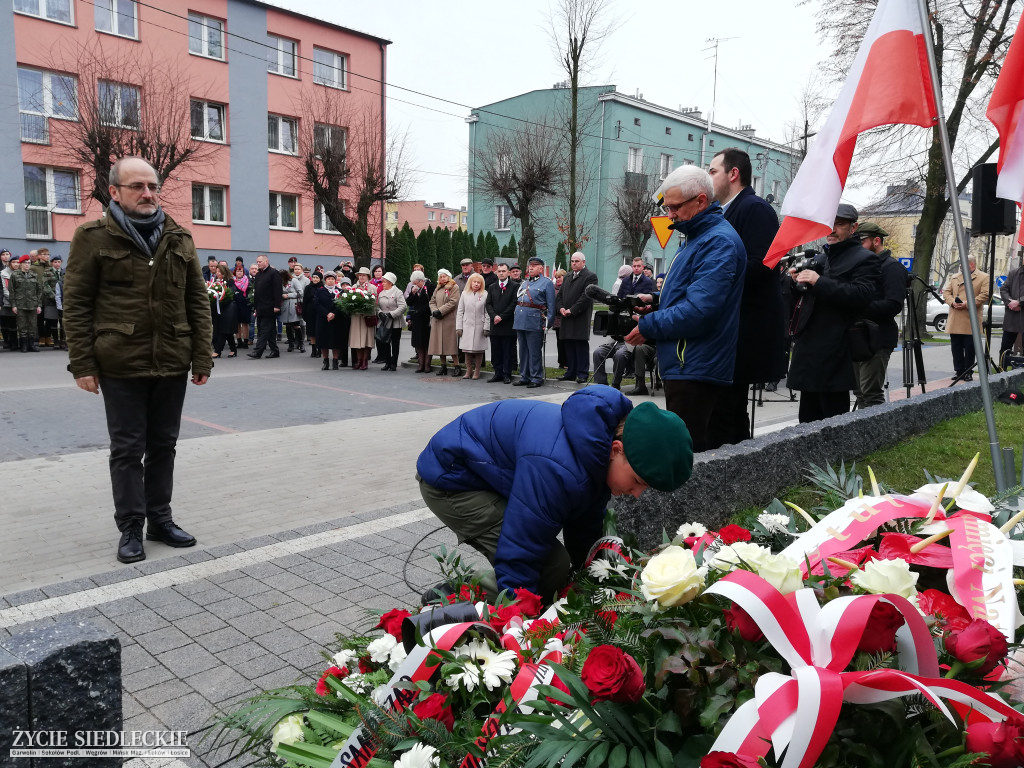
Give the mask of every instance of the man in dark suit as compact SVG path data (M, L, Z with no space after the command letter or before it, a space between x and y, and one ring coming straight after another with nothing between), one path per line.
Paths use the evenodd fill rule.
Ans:
M643 293L652 293L656 292L656 282L644 273L644 263L642 257L638 256L633 258L632 263L632 274L621 281L617 294L619 298L629 295L635 295Z
M218 259L214 256L210 256L208 259L208 265L202 268L202 272L204 280L209 283L218 275Z
M736 148L726 148L715 154L709 167L716 199L723 207L726 221L738 232L746 251L747 264L739 312L739 327L733 383L720 393L709 426L709 449L751 438L748 408L750 385L776 382L785 375L785 332L784 307L778 276L762 262L779 228L778 217L770 204L756 195L751 187L752 169L748 153Z
M511 373L513 366L516 335L513 325L518 283L510 279L508 266L500 263L495 269L495 281L486 288L487 294L486 308L491 324L489 332L494 374L488 381L493 383L500 382L511 384Z
M570 256L570 272L565 276L559 293L558 312L561 317L560 336L565 346L567 357L567 370L560 380L565 381L574 380L578 383L585 384L588 378L590 365L589 346L593 301L585 292L587 285L598 285L598 279L595 273L586 268L585 255L580 250Z
M254 278L254 308L257 324L257 339L254 349L247 356L254 359L261 358L268 343L270 348L269 358L276 358L280 356L276 338L276 325L277 317L281 310L283 292L280 273L269 265L269 259L264 253L257 257L257 272Z

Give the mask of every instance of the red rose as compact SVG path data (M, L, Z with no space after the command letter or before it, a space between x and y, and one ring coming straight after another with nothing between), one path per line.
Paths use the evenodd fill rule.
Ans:
M349 675L349 671L347 667L339 668L335 666L330 666L319 679L315 689L318 696L326 696L331 692L326 683L327 677L335 677L340 680Z
M555 674L549 684L553 687L567 694L571 694L565 683ZM574 706L564 702L548 696L546 699L550 702L562 706L570 707Z
M890 603L880 601L875 603L870 613L860 640L856 649L873 655L885 652L891 653L896 651L896 631L905 624L905 619L899 611Z
M365 674L375 671L375 667L371 661L369 655L364 655L358 659L358 668L360 673Z
M409 611L398 609L392 609L382 615L377 625L375 625L374 629L380 628L400 641L402 638L401 627L404 619L412 615Z
M610 645L601 645L594 648L586 659L581 672L581 678L596 701L606 700L623 703L630 703L638 701L645 691L643 674L635 659L618 648Z
M441 723L450 733L453 729L455 722L453 711L447 703L445 694L435 693L413 706L413 713L422 720L434 719Z
M751 531L734 524L731 524L724 527L718 532L720 537L727 546L739 541L751 541Z
M515 589L515 601L521 609L523 615L529 617L534 617L539 616L542 611L542 601L539 596L524 588Z
M525 636L530 639L537 638L547 639L556 633L558 622L557 617L554 622L544 619L535 619L525 631Z
M609 631L613 629L618 617L617 612L609 610L600 611L595 611L595 617L605 630Z
M761 768L761 764L756 758L737 754L729 752L716 751L708 753L701 761L699 768Z
M447 603L452 604L459 602L478 602L486 599L486 592L478 586L472 587L466 584L462 584L458 594L452 594L447 597Z
M1024 733L1019 722L1006 721L1001 723L979 722L969 725L966 732L966 750L971 753L984 753L989 756L988 763L992 768L1016 768L1024 759Z
M727 609L723 612L727 627L731 630L739 633L743 639L749 642L757 642L764 638L763 632L745 610L735 604L729 609Z
M958 631L953 631L946 635L944 642L947 651L959 661L970 666L971 670L980 676L986 674L996 667L1006 657L1008 649L1005 637L987 621L977 618L965 628Z
M498 633L502 632L507 625L513 618L522 617L522 612L521 608L517 603L512 604L499 607L495 610L491 610L489 623Z
M918 594L918 608L926 615L936 617L943 629L954 630L962 630L972 621L969 612L950 595L935 589L928 589Z

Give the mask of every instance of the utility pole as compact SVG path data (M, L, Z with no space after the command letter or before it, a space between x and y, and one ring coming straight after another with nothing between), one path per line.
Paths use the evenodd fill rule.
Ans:
M718 46L720 42L739 38L731 37L729 38L709 38L705 41L712 44L709 47L704 49L705 51L714 49L713 93L711 110L709 111L706 130L702 137L700 159L700 168L706 168L705 158L708 135L711 131L716 101L717 89L717 76Z

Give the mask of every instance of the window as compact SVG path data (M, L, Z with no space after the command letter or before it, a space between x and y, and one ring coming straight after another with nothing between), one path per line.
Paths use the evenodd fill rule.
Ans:
M192 100L190 112L191 120L191 134L193 138L210 141L219 142L225 142L224 119L224 106L204 101Z
M140 120L139 89L131 85L105 81L99 81L98 86L99 110L102 124L128 128L138 128Z
M683 165L693 165L694 161L686 159L685 158L682 162Z
M192 219L194 223L222 224L226 223L225 212L225 189L221 187L215 187L199 184L192 184Z
M73 24L72 7L71 0L14 0L14 8L15 12L26 14L57 22L68 24Z
M639 126L641 125L641 121L640 118L634 118L634 126Z
M136 25L136 18L137 8L135 0L94 0L94 12L95 30L133 39L137 38Z
M21 114L21 140L27 142L49 144L49 118L77 120L77 100L76 81L74 77L50 72L18 67L19 110Z
M764 193L763 188L764 181L763 177L758 176L754 176L753 179L752 187L756 195L763 197Z
M642 147L629 147L628 152L627 171L633 173L641 173L643 158L643 151Z
M511 174L511 156L507 153L498 153L496 160L496 167L500 178L508 178Z
M26 236L30 238L43 238L48 239L52 237L52 212L77 214L81 212L79 182L77 173L73 171L29 165L24 165L24 180L26 211Z
M505 205L495 205L495 230L501 231L510 229L511 219L511 211L509 206Z
M269 224L270 228L298 229L298 219L297 215L298 201L297 196L270 192L269 197Z
M777 180L772 181L772 190L771 194L773 195L774 201L778 202L781 194L781 181Z
M709 140L709 145L710 147L714 147L715 145L713 138L712 140Z
M659 170L660 168L660 178L663 179L672 171L672 157L668 154L662 153L660 156Z
M435 219L435 212L433 211L428 211L428 221L434 221Z
M291 77L297 77L296 63L297 57L297 42L267 34L267 56L268 72L275 73Z
M314 201L314 231L325 233L338 233L337 229L327 216L324 208L319 201ZM341 205L344 212L344 200Z
M188 12L189 48L190 53L220 60L224 60L224 22L192 12Z
M691 132L691 134L688 134L688 141L694 141L694 136Z
M270 114L268 118L268 150L294 155L298 154L297 133L297 121L293 118L284 117Z
M346 89L346 57L341 54L331 51L314 47L314 62L313 79L314 83L341 89Z
M671 127L665 127L665 134L667 135L671 135L672 131Z

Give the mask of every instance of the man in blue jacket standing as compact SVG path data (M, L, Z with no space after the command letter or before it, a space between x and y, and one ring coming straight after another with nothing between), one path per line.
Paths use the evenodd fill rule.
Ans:
M543 384L545 371L543 355L543 339L547 329L551 327L555 316L555 304L556 298L554 284L544 274L544 260L535 256L528 260L528 277L517 287L517 301L513 319L513 327L517 333L519 346L520 378L513 386L539 387Z
M673 222L672 227L686 237L670 264L664 281L658 309L636 316L639 325L625 338L626 343L637 346L651 340L655 341L659 367L666 394L666 408L680 416L689 428L695 452L708 448L709 425L719 394L732 383L738 331L739 310L746 267L746 254L740 237L724 218L721 205L715 201L712 181L707 172L695 166L681 166L668 175L656 193Z
M630 400L613 388L593 385L574 393L562 405L514 398L472 409L438 431L417 459L417 477L424 502L438 518L493 565L496 578L481 577L481 586L493 597L497 590L527 588L549 601L569 580L570 568L580 569L590 548L599 537L610 495L640 495L648 486L663 491L675 490L689 478L692 466L692 446L685 424L675 415L647 402L634 408ZM564 546L555 538L562 532Z

